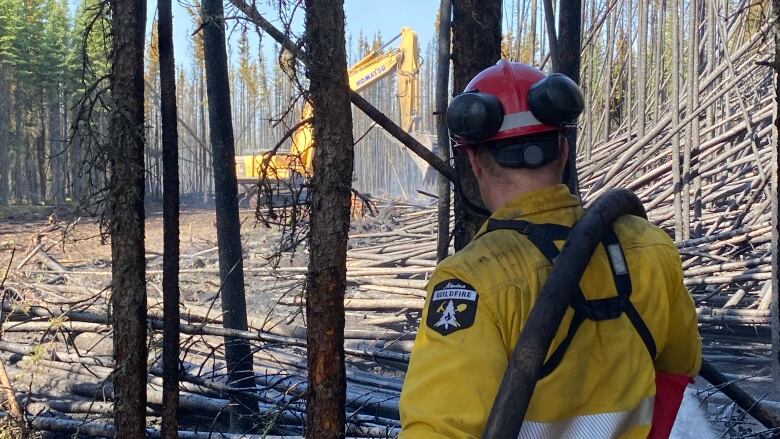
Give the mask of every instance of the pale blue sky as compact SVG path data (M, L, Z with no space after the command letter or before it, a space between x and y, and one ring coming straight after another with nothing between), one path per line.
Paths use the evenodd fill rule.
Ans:
M345 0L345 11L347 19L347 36L351 33L356 44L358 35L361 31L369 37L373 36L377 31L381 33L385 40L396 35L404 25L416 30L422 49L430 41L434 33L434 21L438 10L439 0ZM173 1L175 57L177 65L189 66L191 62L190 36L194 29L193 24L183 5L188 4L189 0ZM280 27L279 16L275 8L279 0L256 0L257 6L266 17ZM147 36L152 21L157 15L157 0L149 0L147 4ZM264 53L272 59L276 59L271 53L272 42L270 38L264 38ZM239 33L235 30L230 32L231 28L236 25L236 21L230 21L228 29L232 46ZM299 8L295 14L297 23L302 27L303 11ZM69 0L73 11L81 0ZM254 32L250 32L250 37L255 45ZM253 55L257 53L253 48ZM238 50L234 47L233 52Z

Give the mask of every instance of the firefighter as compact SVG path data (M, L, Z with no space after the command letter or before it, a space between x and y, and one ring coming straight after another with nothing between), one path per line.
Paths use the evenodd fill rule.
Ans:
M448 107L447 120L458 153L467 154L485 205L492 214L467 247L438 264L427 286L428 293L400 400L401 439L479 438L511 355L531 308L572 225L584 214L580 201L561 183L568 158L568 146L562 131L582 111L583 101L578 85L562 74L547 75L531 66L502 61L478 74ZM674 244L665 232L639 217L625 216L617 220L595 252L557 332L530 403L519 438L638 438L667 437L685 388L701 367L701 347L694 304L683 283L681 260Z

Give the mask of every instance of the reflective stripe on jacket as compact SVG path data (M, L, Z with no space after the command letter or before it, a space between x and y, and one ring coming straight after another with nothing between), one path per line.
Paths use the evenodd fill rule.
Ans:
M529 312L549 272L550 264L527 238L511 230L499 230L483 235L484 227L466 248L439 264L428 285L428 295L401 396L400 411L403 429L400 439L433 438L479 438L508 361ZM644 220L626 216L613 225L625 253L633 289L631 300L649 329L658 349L653 362L643 342L626 316L606 321L584 321L556 369L537 383L520 438L646 438L652 417L655 370L696 376L700 366L701 348L694 305L683 283L679 255L672 241L663 231ZM521 219L534 223L572 224L584 213L578 201L562 184L521 195L494 213L492 219ZM588 299L601 299L617 295L605 250L599 245L579 285ZM555 349L565 336L573 313L569 308L550 348Z

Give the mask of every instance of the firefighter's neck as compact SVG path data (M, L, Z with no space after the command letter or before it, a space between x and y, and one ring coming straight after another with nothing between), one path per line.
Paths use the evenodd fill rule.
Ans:
M530 171L526 170L511 170L505 175L498 176L482 174L478 179L481 195L486 208L491 212L494 212L522 194L538 190L561 183L560 175L554 172L538 172L539 170Z
M565 139L561 134L557 160L535 169L516 169L500 167L488 154L478 152L474 147L465 147L472 169L478 182L481 196L485 206L490 212L494 212L520 195L547 187L562 183L563 171L568 158L568 145Z

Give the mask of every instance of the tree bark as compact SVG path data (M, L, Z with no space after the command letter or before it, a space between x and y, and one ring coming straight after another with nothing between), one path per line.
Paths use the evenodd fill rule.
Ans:
M585 160L590 162L593 145L594 113L595 92L593 91L596 75L594 75L594 48L595 44L588 42L587 69L587 84L584 90L586 94L585 110L587 115L585 134L586 141L585 150ZM593 34L596 21L596 7L595 2L591 2L590 7L589 32Z
M614 44L615 19L611 13L608 13L606 19L606 46L605 44L606 55L605 66L603 75L605 83L603 90L604 122L604 129L602 141L606 142L609 138L611 129L611 120L612 94L611 96L612 84L613 56ZM612 4L618 0L609 0L607 4Z
M556 71L569 77L579 84L580 80L581 29L582 1L561 1L559 9L559 21L558 52L559 62ZM579 185L577 171L577 149L576 144L577 136L576 125L566 129L566 138L568 142L569 156L566 172L565 182L572 194L579 196Z
M671 76L670 80L671 84L671 93L670 100L671 106L670 110L672 117L672 127L675 128L679 126L679 112L680 108L679 95L679 75L680 63L679 38L680 34L679 27L679 0L672 0L670 9L671 17ZM685 226L684 221L681 191L682 191L680 144L680 138L678 134L674 133L672 139L672 155L674 198L675 240L678 241L684 239L685 234L683 230Z
M448 100L450 61L452 5L450 0L441 0L440 4L439 19L436 90L436 101L438 145L439 157L448 164L450 160L450 140L445 117ZM450 194L451 182L444 176L440 174L437 181L438 187L438 216L437 261L441 261L448 256L450 237L449 231L450 215Z
M163 178L163 288L163 378L162 435L163 439L175 439L178 434L177 418L179 402L179 285L179 198L178 145L175 64L172 29L172 17L171 0L159 0L158 44L160 67L160 78Z
M501 55L501 30L502 2L498 0L453 0L452 34L453 86L455 93L460 93L476 74L497 62ZM454 234L456 251L461 249L469 243L484 220L484 216L470 210L465 203L464 197L477 205L482 205L479 189L467 158L464 154L455 153L455 165L458 182L463 190L457 192L455 200L455 227Z
M0 95L5 97L0 100L0 163L4 164L0 168L0 206L7 205L10 192L8 175L11 143L10 129L11 125L11 98L10 100L11 92L8 68L4 66L0 66Z
M31 182L35 188L30 193L33 204L45 203L47 194L46 187L46 152L47 126L44 119L43 114L41 114L41 130L39 134L33 138L33 143L34 151L30 150L28 157L35 157L35 167L30 167L32 177ZM42 105L36 105L38 113L42 113L43 108Z
M699 162L698 157L700 136L699 127L699 118L697 115L691 122L689 129L689 134L685 160L686 166L683 176L688 209L688 225L686 238L690 238L691 210L693 213L694 223L698 224L701 213L701 180L698 174ZM700 25L700 4L698 0L691 0L689 8L689 29L691 29L689 40L689 55L688 92L689 101L687 107L689 112L699 111L699 75L700 65L699 61Z
M531 0L530 7L530 57L530 61L531 65L536 65L536 50L537 42L536 38L537 30L537 21L538 13L537 0Z
M221 287L221 302L223 314L223 326L228 329L247 330L247 325L242 252L240 237L240 223L238 210L234 144L225 36L225 22L222 0L204 0L202 4L203 37L209 120L209 130L212 153L212 166L214 181L217 233ZM225 336L225 351L228 373L228 384L243 387L254 385L254 377L252 369L253 359L248 341ZM244 433L250 430L251 422L250 416L259 409L256 401L241 395L231 395L232 407L230 415L231 431Z
M81 168L83 164L83 156L82 139L79 130L80 123L78 116L80 110L77 108L72 109L70 118L72 122L69 128L70 132L69 159L69 165L68 170L70 185L69 191L73 200L82 200L84 195L85 190L84 183L81 177Z
M771 316L772 326L772 371L775 390L780 387L780 191L779 187L780 169L780 113L780 63L780 32L778 25L780 18L780 0L773 0L771 16L776 20L774 34L775 52L774 56L775 82L775 95L772 173L771 177L772 197L771 207L772 211L772 243L771 247L772 265L772 292L772 312Z
M625 95L625 99L622 107L624 108L623 115L623 121L626 127L625 133L626 137L626 142L630 144L632 137L632 131L634 116L632 102L634 70L633 63L633 18L636 13L634 6L633 0L628 0L628 5L624 9L625 15L623 19L627 29L624 33L624 38L626 42L626 54L625 63L622 68L625 73L623 85Z
M61 91L52 95L47 109L49 122L49 151L50 163L52 174L52 188L51 195L54 205L60 205L64 200L64 164L65 160L64 134L62 131Z
M646 112L645 105L646 101L647 79L647 33L648 11L648 0L639 0L639 9L638 13L639 19L639 24L637 70L637 114L638 118L637 125L638 138L642 138L645 134L646 118Z
M550 49L550 58L552 67L554 71L558 71L560 62L560 55L558 51L558 44L557 33L555 27L555 19L554 8L552 0L543 0L544 12L546 28Z
M661 0L660 7L654 8L656 22L653 27L655 34L655 54L654 58L655 66L655 78L654 83L655 85L654 113L654 118L653 122L656 123L663 118L660 112L663 95L662 85L664 73L664 41L665 17L667 6L666 0Z
M111 88L113 107L110 116L110 134L111 146L108 152L111 166L109 206L112 259L112 314L115 364L119 365L113 378L115 411L115 427L118 438L145 438L146 388L147 373L145 264L144 239L144 81L144 54L146 11L145 2L137 0L112 0L111 5L112 46Z
M306 411L307 417L306 437L310 439L335 439L345 437L345 424L346 380L344 358L344 297L346 286L346 262L354 152L352 130L352 119L346 60L343 0L307 0L305 17L306 29L305 39L308 61L307 75L310 82L309 92L313 111L312 123L314 155L311 188L311 205L310 258L306 289L306 313L308 318L307 343L308 387Z

